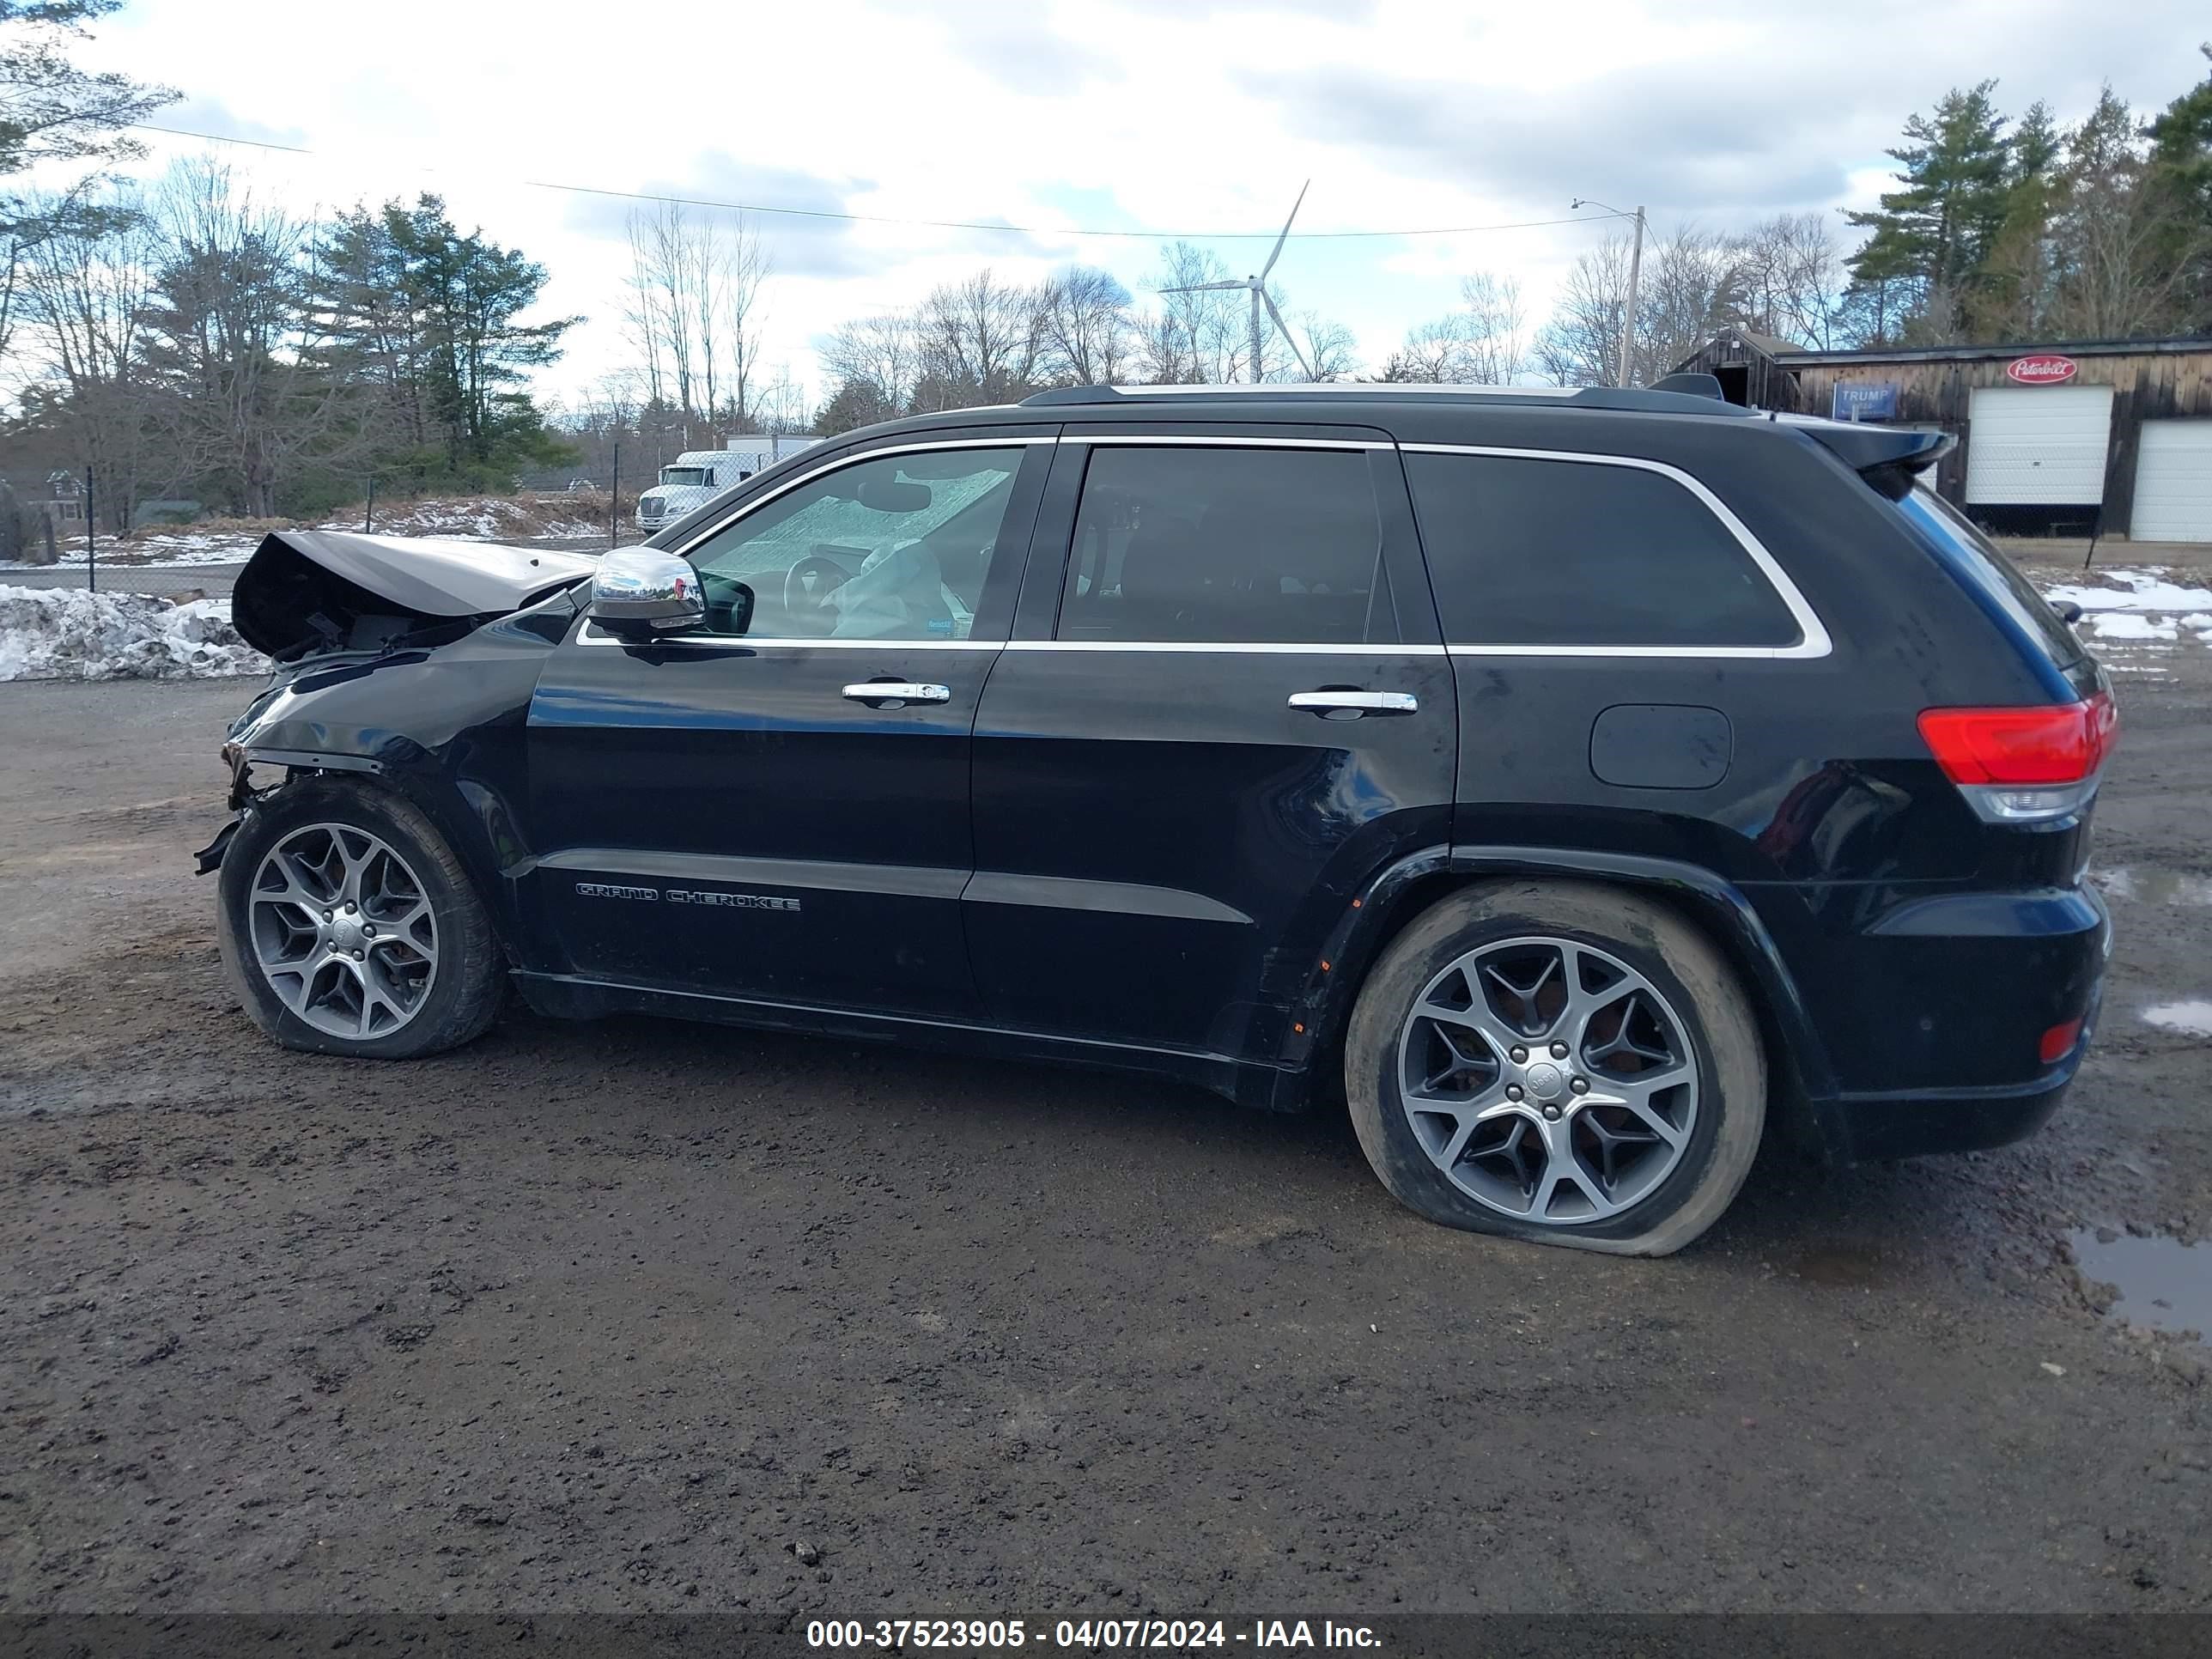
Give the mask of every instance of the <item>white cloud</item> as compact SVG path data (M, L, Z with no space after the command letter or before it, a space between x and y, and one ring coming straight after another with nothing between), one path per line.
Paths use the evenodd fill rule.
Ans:
M1556 216L1577 192L1723 224L1776 210L1867 204L1903 118L1954 84L1998 74L2007 109L2047 96L2065 117L2085 110L2103 76L2142 104L2161 104L2198 76L2201 16L2181 0L2090 9L2057 0L1867 0L1850 8L1775 7L1769 0L1559 0L1540 6L1449 9L1425 0L1255 3L1126 0L702 7L387 0L368 10L262 0L140 0L102 26L88 58L186 92L169 123L313 149L313 156L231 149L234 163L302 210L436 190L456 215L549 266L548 311L589 316L549 386L574 389L618 364L622 201L532 187L551 182L935 220L994 220L1063 231L1023 235L769 217L759 222L782 270L769 291L770 356L811 379L809 341L844 318L915 299L930 283L985 263L1024 278L1079 257L1142 289L1158 245L1064 234L1080 222L1190 230L1273 228L1306 177L1305 229L1489 224ZM1451 304L1461 273L1481 265L1521 274L1534 312L1595 229L1559 226L1448 238L1295 243L1279 270L1300 305L1345 319L1378 362L1407 325ZM1217 243L1232 268L1249 269L1265 243ZM155 137L157 157L198 144Z

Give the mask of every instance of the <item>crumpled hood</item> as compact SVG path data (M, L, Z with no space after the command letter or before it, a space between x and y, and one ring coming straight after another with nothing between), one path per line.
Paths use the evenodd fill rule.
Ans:
M319 531L282 531L266 536L237 579L232 596L233 623L246 641L281 662L330 650L375 648L427 621L465 618L481 621L514 611L592 572L598 559L592 555L473 542Z

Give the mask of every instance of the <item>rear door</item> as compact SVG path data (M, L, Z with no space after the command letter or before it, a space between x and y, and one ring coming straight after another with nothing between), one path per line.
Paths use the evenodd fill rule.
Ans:
M1268 1060L1297 1051L1288 1006L1322 970L1318 947L1368 876L1410 848L1447 842L1457 737L1453 686L1419 558L1398 456L1387 434L1363 428L1200 425L1144 429L1069 427L1059 447L1010 642L981 701L975 749L975 871L963 906L985 1007L998 1021L1118 1043Z
M972 865L969 822L969 732L981 689L1004 639L1050 450L1049 428L872 447L758 497L686 548L708 600L706 631L649 646L627 645L582 621L550 660L530 709L534 902L572 971L585 977L747 1000L918 1015L973 1016L977 1002L962 936L958 899ZM739 628L738 587L754 594L750 626Z

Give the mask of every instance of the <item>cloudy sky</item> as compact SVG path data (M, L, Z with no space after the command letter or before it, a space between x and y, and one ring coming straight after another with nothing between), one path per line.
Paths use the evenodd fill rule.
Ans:
M1725 229L1778 210L1866 206L1881 190L1901 120L1953 85L1994 76L2007 110L2045 97L2065 120L2086 112L2103 80L2138 105L2156 107L2199 78L2212 15L2185 0L1539 0L1461 5L1441 0L808 0L617 6L568 0L392 0L343 7L280 0L132 0L82 56L183 91L161 123L313 151L217 148L257 185L303 210L436 190L456 216L549 265L548 308L589 317L547 389L568 392L619 367L625 200L545 184L866 215L862 220L759 216L778 273L768 291L769 359L812 381L811 342L842 319L911 301L934 283L985 264L1024 281L1075 260L1104 265L1140 292L1157 265L1159 233L1202 237L1238 271L1252 268L1304 179L1313 184L1278 276L1293 302L1348 323L1366 360L1379 363L1410 324L1449 307L1462 273L1486 267L1520 276L1534 313L1604 222L1440 234L1319 235L1492 226L1563 218L1577 194ZM198 141L147 135L154 161L209 149ZM889 222L960 221L1023 228L960 231Z

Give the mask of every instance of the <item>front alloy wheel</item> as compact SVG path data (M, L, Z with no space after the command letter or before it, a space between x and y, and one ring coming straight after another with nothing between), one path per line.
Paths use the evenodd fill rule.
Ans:
M1613 1217L1651 1194L1679 1164L1696 1125L1699 1075L1684 1022L1650 981L1611 953L1571 939L1530 936L1489 943L1452 961L1427 984L1404 1024L1398 1052L1402 1106L1417 1141L1447 1180L1476 1202L1525 1223L1565 1227Z
M438 971L439 942L435 913L419 876L387 842L354 825L317 822L290 832L265 854L251 886L249 931L252 962L283 1007L310 1026L335 1036L362 1040L394 1035L416 1018L428 1000Z

